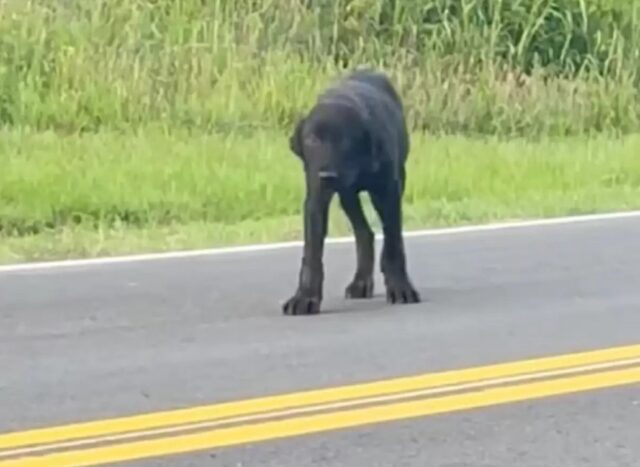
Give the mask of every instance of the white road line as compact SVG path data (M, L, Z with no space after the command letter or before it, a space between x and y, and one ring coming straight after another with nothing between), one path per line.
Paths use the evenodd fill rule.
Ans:
M12 264L0 266L0 273L8 272L96 265L102 265L153 260L174 259L180 259L194 257L269 251L303 246L301 241L257 244L196 250L174 251L156 253L106 257ZM498 223L408 231L404 233L405 238L451 235L476 232L491 231L520 228L530 228L559 225L640 217L640 211L627 211L621 212L560 217ZM331 244L349 243L353 241L353 236L327 238L326 243ZM376 238L381 240L381 234L377 234Z

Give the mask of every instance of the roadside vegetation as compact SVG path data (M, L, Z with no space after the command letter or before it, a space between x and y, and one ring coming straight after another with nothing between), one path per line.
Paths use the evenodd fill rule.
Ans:
M433 0L153 0L3 0L0 5L0 262L72 257L300 238L303 183L298 162L289 152L286 139L296 118L312 103L317 92L345 69L364 64L389 71L404 97L413 137L406 202L406 227L412 228L530 217L640 208L640 6L622 0ZM341 212L333 209L331 234L350 232Z

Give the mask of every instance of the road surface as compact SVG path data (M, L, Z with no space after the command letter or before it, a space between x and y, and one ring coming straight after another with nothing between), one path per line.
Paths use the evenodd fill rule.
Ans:
M638 466L640 451L640 216L407 238L408 263L412 278L424 300L421 304L391 306L384 303L381 277L376 276L376 296L371 301L347 301L341 297L355 265L352 243L327 245L325 299L321 316L289 317L280 314L280 304L294 289L301 251L299 247L169 259L0 271L0 465L79 465L81 458L88 464L210 466L395 466L484 467ZM304 419L310 415L285 415L271 422L235 420L239 428L217 433L211 414L222 414L219 403L310 390L389 380L407 393L412 385L424 394L390 402L389 408L361 408L342 416L339 402L327 418ZM82 427L40 432L45 451L32 450L37 433L21 434L25 430L150 413L150 426L166 426L155 413L196 406L195 410L175 418L190 424L186 433L144 434L161 437L161 445L134 444L140 440L116 439L97 445L63 445L87 435ZM559 381L518 380L513 365L557 374ZM474 372L490 377L506 376L502 386L473 388L478 379ZM593 351L591 355L566 357L568 364L548 360L520 361ZM574 376L565 366L594 365L593 372ZM390 393L357 387L358 396L388 397ZM448 378L461 387L439 391L446 370L454 370ZM144 423L128 418L111 435ZM45 457L94 449L88 457ZM99 450L110 442L125 446L119 451ZM394 379L418 375L419 382ZM242 414L232 403L229 415ZM298 416L304 421L291 424L286 420ZM41 455L42 463L25 461ZM424 397L444 399L424 403ZM101 421L95 430L107 430Z

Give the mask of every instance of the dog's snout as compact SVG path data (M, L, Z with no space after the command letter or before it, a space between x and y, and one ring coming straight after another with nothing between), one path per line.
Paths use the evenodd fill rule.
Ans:
M321 179L336 179L338 174L334 171L330 170L320 170L318 174Z

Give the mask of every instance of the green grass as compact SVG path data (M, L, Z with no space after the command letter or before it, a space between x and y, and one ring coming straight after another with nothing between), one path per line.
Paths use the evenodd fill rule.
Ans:
M311 105L317 92L344 69L364 64L382 68L392 76L404 99L414 139L404 221L408 228L634 208L639 207L640 164L634 148L640 141L640 3L614 0L427 0L344 0L324 2L313 0L3 0L0 15L0 262L60 258L300 238L302 191L301 167L287 149L286 138L296 118ZM343 216L333 209L331 233L349 232Z
M300 164L288 151L283 134L262 130L247 136L171 134L150 130L134 136L114 132L60 137L52 133L5 132L0 139L0 230L0 261L4 262L205 247L261 241L300 239L303 179ZM640 136L548 139L536 142L523 139L467 138L454 136L432 137L415 134L405 201L405 226L411 228L640 208L640 160L637 156ZM349 234L349 226L337 203L333 204L330 234ZM377 230L379 225L365 195L367 211Z

